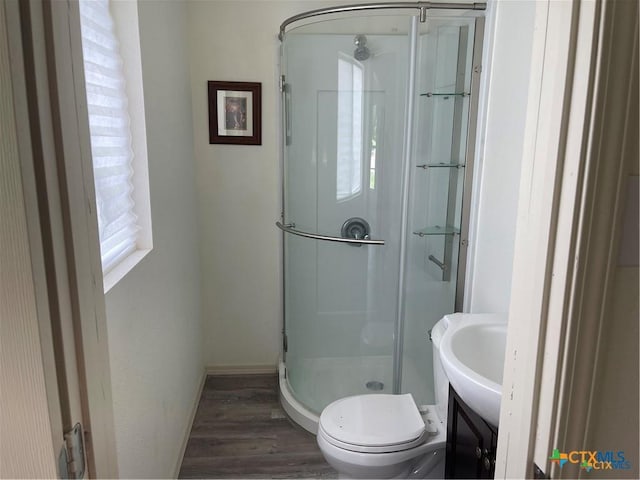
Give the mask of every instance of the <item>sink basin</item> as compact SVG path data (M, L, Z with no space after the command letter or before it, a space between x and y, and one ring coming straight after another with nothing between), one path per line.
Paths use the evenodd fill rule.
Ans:
M507 322L501 316L491 315L469 315L466 320L452 321L443 335L440 348L440 355L444 370L452 386L465 403L486 421L498 428L506 341Z

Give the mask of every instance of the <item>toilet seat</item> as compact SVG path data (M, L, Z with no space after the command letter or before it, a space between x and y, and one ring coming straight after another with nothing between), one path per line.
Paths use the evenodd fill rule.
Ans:
M334 402L325 408L320 417L318 432L329 443L336 447L355 452L368 453L388 453L409 450L425 442L425 425L411 394L398 395L384 394L369 394L344 398Z
M367 446L347 443L335 438L330 435L319 425L318 435L322 436L325 441L338 448L352 452L365 453L388 453L399 452L411 449L424 443L427 436L426 431L417 438L409 442L392 445L374 446Z

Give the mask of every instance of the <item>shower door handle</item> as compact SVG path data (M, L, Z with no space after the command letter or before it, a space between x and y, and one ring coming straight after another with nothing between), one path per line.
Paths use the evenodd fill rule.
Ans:
M385 245L385 240L361 239L347 238L322 235L302 231L296 229L288 224L284 225L280 222L276 222L276 226L283 231L288 233L307 238L342 243L364 245Z
M285 145L289 146L292 142L292 130L291 107L291 86L286 83L285 77L283 74L281 77L282 105L283 105L283 123L284 137Z

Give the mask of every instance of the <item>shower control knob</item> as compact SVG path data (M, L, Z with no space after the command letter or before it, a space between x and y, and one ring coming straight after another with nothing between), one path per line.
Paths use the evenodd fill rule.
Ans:
M358 240L365 240L369 239L370 227L367 221L359 217L352 217L344 222L341 228L341 236L344 238L350 238Z

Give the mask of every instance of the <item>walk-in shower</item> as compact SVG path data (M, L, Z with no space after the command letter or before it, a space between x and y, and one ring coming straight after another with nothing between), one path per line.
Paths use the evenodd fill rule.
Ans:
M323 408L337 398L364 393L411 393L419 404L434 403L430 329L445 314L461 309L462 303L484 19L484 4L418 3L360 5L313 11L286 20L281 28L283 163L283 214L277 225L284 233L284 320L281 389L283 404L292 417L312 431Z

